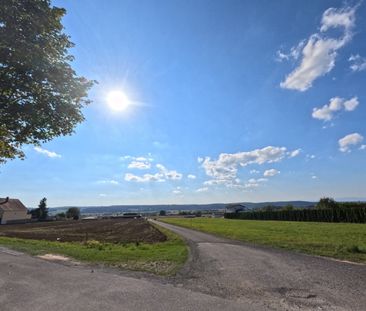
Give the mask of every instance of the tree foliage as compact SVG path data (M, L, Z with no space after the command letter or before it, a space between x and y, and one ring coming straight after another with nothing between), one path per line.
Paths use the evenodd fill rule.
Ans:
M281 210L288 211L294 210L294 206L291 204L287 204L287 205L281 208Z
M345 202L339 203L330 198L322 198L317 205L316 208L311 208L295 209L292 207L287 206L279 209L250 211L236 214L232 213L226 213L224 218L235 219L260 220L300 221L327 222L341 222L362 223L366 223L366 202Z
M59 212L61 213L57 213L56 216L58 218L66 218L66 216L65 212Z
M332 198L325 197L320 199L316 206L319 209L334 209L338 207L338 205L336 201Z
M40 220L44 220L47 219L48 215L47 200L47 198L43 198L40 202L38 206L38 208L32 210L31 213L33 218L36 218Z
M76 207L73 207L69 208L66 212L66 216L67 218L71 218L75 220L78 220L80 217L80 209Z
M74 45L63 31L61 20L66 11L62 8L51 7L50 0L0 0L0 163L17 157L24 158L22 147L25 143L37 145L59 136L71 134L78 123L85 120L80 109L90 102L87 98L87 92L94 82L77 75L70 65L73 59L67 50Z

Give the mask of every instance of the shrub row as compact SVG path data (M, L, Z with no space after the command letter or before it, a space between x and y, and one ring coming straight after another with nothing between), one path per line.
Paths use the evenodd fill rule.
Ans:
M340 207L333 209L307 209L291 210L269 211L253 211L234 213L226 213L224 218L233 219L262 220L271 220L294 221L330 222L338 222L361 223L366 223L366 207Z

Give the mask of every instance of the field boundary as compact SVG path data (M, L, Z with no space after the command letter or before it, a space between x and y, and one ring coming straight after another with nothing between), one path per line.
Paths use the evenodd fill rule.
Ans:
M187 260L189 250L183 239L178 235L166 229L162 230L159 228L153 227L168 238L166 241L151 244L147 243L105 243L96 241L80 242L63 242L17 238L0 236L0 245L12 249L35 256L50 254L65 256L77 261L97 265L107 266L124 270L141 271L161 275L174 275L183 267Z
M348 262L358 264L366 264L366 224L329 223L276 221L242 220L197 218L188 220L183 218L170 218L168 219L158 219L162 222L196 231L207 233L220 238L228 239L234 243L243 243L249 246L260 247L291 251L301 254L326 258L344 262Z

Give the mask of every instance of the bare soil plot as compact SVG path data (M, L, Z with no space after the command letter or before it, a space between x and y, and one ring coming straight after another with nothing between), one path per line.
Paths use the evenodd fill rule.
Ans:
M149 243L163 242L167 240L166 236L146 221L142 219L104 219L100 220L68 221L45 222L25 224L0 226L0 236L28 239L69 242L82 242L88 240L96 240L101 242L118 243L144 242Z

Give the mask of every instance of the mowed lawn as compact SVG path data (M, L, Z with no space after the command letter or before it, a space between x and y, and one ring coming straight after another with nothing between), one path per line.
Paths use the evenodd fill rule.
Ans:
M237 220L224 219L200 218L186 219L188 218L162 218L159 220L169 223L206 232L232 239L259 244L266 245L311 254L331 257L344 260L366 263L366 224L332 223L299 222L277 221Z
M167 236L167 240L163 242L153 243L109 243L92 240L86 242L61 242L42 240L12 238L0 236L0 246L4 246L34 255L54 254L67 256L78 261L112 266L132 270L145 271L162 275L170 275L175 273L186 261L188 254L187 246L179 236L163 228L157 228Z

